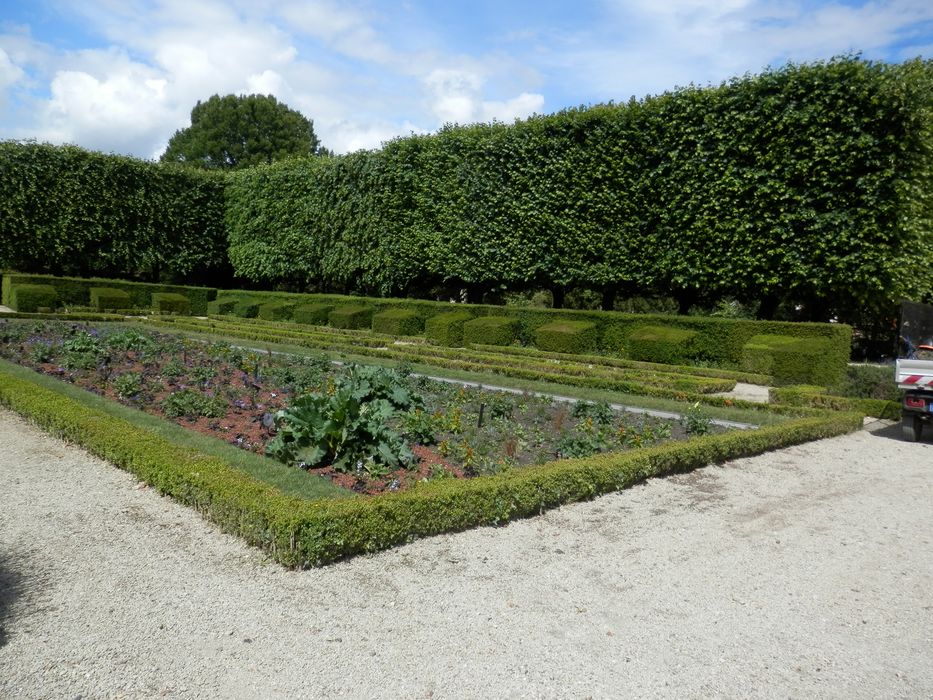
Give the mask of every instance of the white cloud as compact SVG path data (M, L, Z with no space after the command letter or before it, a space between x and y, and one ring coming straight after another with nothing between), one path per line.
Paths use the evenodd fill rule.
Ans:
M10 57L4 49L0 48L0 91L7 89L21 80L25 75L22 69L13 62Z
M511 121L517 118L529 116L544 107L544 96L525 92L513 98L500 101L488 101L483 99L484 79L476 73L465 70L449 69L438 69L431 71L423 80L431 95L431 110L441 123L452 123L465 124L478 121Z

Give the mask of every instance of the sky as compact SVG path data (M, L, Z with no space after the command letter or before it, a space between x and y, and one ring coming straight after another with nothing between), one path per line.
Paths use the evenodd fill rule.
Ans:
M494 0L280 0L0 0L0 139L32 139L155 160L176 130L189 126L192 106L214 94L270 94L310 118L323 145L338 153L371 148L398 136L435 131L445 124L514 120L567 108L657 94L689 83L704 85L773 67L858 52L865 58L896 62L916 57L933 58L933 0L804 0Z

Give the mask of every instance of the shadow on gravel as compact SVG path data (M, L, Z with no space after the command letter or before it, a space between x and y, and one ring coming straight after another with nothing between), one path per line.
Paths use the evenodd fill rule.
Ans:
M0 649L7 643L9 626L13 618L13 610L17 601L23 597L27 588L27 576L24 572L28 570L28 558L20 556L13 557L10 552L0 551Z
M923 431L921 439L919 443L911 443L903 438L901 425L899 422L892 425L876 429L870 431L870 435L886 439L893 440L907 444L917 444L928 445L933 444L933 426L926 426Z

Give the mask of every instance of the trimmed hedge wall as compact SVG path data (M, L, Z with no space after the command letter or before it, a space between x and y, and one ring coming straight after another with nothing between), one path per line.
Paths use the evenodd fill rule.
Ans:
M58 305L58 294L53 286L46 284L18 284L12 287L8 300L4 298L4 304L8 304L14 311L29 313L33 313L43 308L54 310Z
M534 335L536 347L545 351L575 354L579 354L589 352L595 349L598 337L596 324L584 321L556 321L536 328Z
M463 323L463 340L465 344L508 345L514 342L517 338L518 323L516 319L504 316L483 316Z
M191 304L189 299L185 295L174 293L153 293L151 299L151 305L157 314L168 314L191 315Z
M840 378L838 373L828 371L821 360L829 351L829 344L826 340L817 338L799 338L788 336L763 334L754 336L743 347L743 370L770 374L778 384L810 384L831 385Z
M404 309L390 309L374 315L372 321L372 329L376 332L399 336L405 336L418 335L424 331L424 319L416 312Z
M595 352L633 356L631 335L639 327L650 326L685 330L697 333L691 343L691 359L701 360L728 368L738 369L742 366L744 345L755 335L785 335L800 338L824 338L827 342L827 351L815 361L821 372L841 380L849 359L853 330L845 324L797 323L709 317L630 314L615 312L545 309L439 302L416 300L317 294L293 294L282 292L242 292L231 295L247 307L272 301L331 306L349 305L368 308L374 315L394 308L411 311L426 319L424 336L442 345L456 346L464 344L462 325L474 318L490 316L507 317L517 321L516 339L528 344L535 342L535 331L542 326L556 322L591 323L595 325L597 341ZM254 317L243 313L236 311L237 316Z
M366 306L355 305L353 306L339 306L331 311L328 316L329 325L335 328L346 329L365 329L371 326L373 315L373 309Z
M269 302L259 306L257 317L264 320L275 321L290 319L293 311L297 304L285 302Z
M90 305L99 311L122 309L127 309L132 308L132 303L129 294L123 290L106 287L91 287L89 291L90 295Z
M671 327L653 326L641 326L636 328L629 334L626 349L628 356L635 360L656 362L670 364L683 364L696 356L695 342L698 336L697 331Z
M303 567L325 564L358 554L386 549L422 537L485 525L500 525L514 519L534 516L547 509L617 491L654 476L690 469L857 430L863 421L860 413L828 414L793 420L781 425L696 438L655 447L551 463L468 480L445 480L428 483L406 492L363 498L304 501L288 496L236 470L223 461L179 447L160 436L3 371L0 366L0 403L52 432L129 471L163 493L193 507L226 530L267 551L272 558L286 566Z
M292 317L296 323L311 325L327 325L330 313L335 307L331 304L300 304L294 309Z
M233 314L237 305L237 300L230 298L223 298L208 303L207 308L208 315L226 315Z
M801 305L809 318L855 320L886 314L901 299L929 296L933 283L930 213L933 202L933 61L920 59L895 65L845 57L807 65L793 64L708 87L683 87L645 100L567 110L518 122L445 127L439 133L395 139L379 150L338 157L291 160L232 173L227 193L230 258L238 275L259 283L312 279L328 288L382 294L423 293L445 282L479 292L496 286L517 289L541 286L673 295L682 307L731 297L771 315L780 304Z
M35 273L60 273L79 276L136 275L158 280L162 275L187 276L228 275L227 240L224 221L226 180L224 175L90 151L75 147L4 141L0 142L0 268ZM149 301L135 303L142 308ZM66 303L74 303L63 294Z
M463 345L463 325L475 317L472 313L465 311L450 311L437 314L427 319L425 326L425 337L442 345L454 347Z
M182 294L190 300L191 312L195 315L206 315L208 303L217 297L217 289L211 288L143 283L112 279L63 277L47 275L30 275L15 273L4 273L0 298L0 303L8 304L11 286L23 284L45 284L54 286L62 306L90 306L90 288L101 287L121 290L129 295L130 303L122 308L148 308L152 305L151 296L155 293L169 293Z

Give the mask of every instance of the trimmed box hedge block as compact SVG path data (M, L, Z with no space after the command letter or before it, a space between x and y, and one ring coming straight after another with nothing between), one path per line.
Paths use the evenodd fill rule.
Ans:
M273 321L286 320L292 318L292 312L296 305L295 303L283 302L270 302L259 305L258 313L258 317L264 320Z
M486 316L473 319L463 324L463 342L467 344L510 345L517 339L519 323L515 318L500 316Z
M629 357L636 360L670 364L683 364L694 356L696 352L695 343L698 336L698 332L681 328L658 326L638 326L628 336L625 349Z
M185 295L174 293L152 293L151 306L156 313L164 315L169 314L190 315L191 311L191 304L189 299Z
M464 324L474 318L473 314L467 311L450 311L428 318L425 324L425 337L445 346L458 347L463 345L463 328Z
M776 384L805 384L823 386L832 385L838 377L832 366L823 362L830 349L829 341L822 338L802 338L789 336L763 334L752 337L743 347L742 369L771 375Z
M125 309L132 308L130 295L126 292L120 289L104 287L90 287L90 302L92 307L98 311Z
M34 275L15 273L4 273L1 286L3 303L7 303L11 287L22 284L47 284L55 288L60 302L59 306L72 307L89 305L90 289L94 287L102 287L122 290L130 296L130 303L123 307L144 309L150 307L150 301L152 293L173 293L182 294L190 300L192 314L199 315L207 314L207 305L217 297L217 289L213 288L158 284L99 278L91 278L61 277L49 275Z
M424 329L424 320L419 314L413 311L402 309L390 309L374 315L372 322L372 331L391 335L404 336L419 335Z
M258 314L260 303L251 299L241 299L236 302L234 310L234 315L244 318L256 318Z
M11 287L9 305L15 312L32 313L38 312L40 308L54 309L58 304L58 294L53 286L41 284L22 284Z
M331 311L328 316L329 323L333 328L348 329L366 329L371 326L373 315L373 309L365 306L353 305L355 306L344 306L338 307Z
M334 309L334 305L330 304L306 304L297 306L293 309L292 318L295 322L302 324L327 326L330 312Z
M237 303L237 299L226 298L224 299L219 299L208 303L207 311L208 315L228 315L234 313Z
M575 354L590 352L596 347L598 334L596 324L584 321L556 321L543 325L535 330L534 335L536 347L544 351Z

